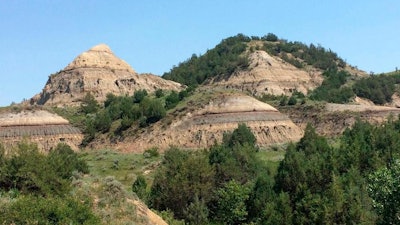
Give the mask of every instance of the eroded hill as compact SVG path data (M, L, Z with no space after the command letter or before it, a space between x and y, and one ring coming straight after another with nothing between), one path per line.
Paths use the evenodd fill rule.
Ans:
M47 152L56 147L58 143L66 143L73 149L77 151L82 140L83 136L82 132L77 128L70 125L69 121L57 115L41 109L30 109L32 110L12 111L11 110L0 113L0 143L4 144L7 149L15 148L20 141L30 141L36 143L41 151Z
M139 132L132 136L125 139L122 143L118 143L115 147L125 151L134 151L141 152L149 148L154 147L164 150L171 146L174 146L182 148L195 149L207 148L222 141L224 133L233 131L241 123L245 123L252 131L256 137L258 146L268 146L293 141L297 141L303 136L303 131L298 127L286 116L273 107L244 94L232 92L224 92L204 91L186 99L182 104L177 106L167 117L148 128Z
M171 90L180 91L183 87L178 83L162 79L158 76L150 74L139 74L134 71L131 66L116 56L114 54L108 46L104 44L100 44L79 55L66 67L58 73L50 75L48 80L41 93L36 95L30 99L30 104L58 106L64 106L79 105L86 94L91 93L97 100L101 102L105 100L107 94L111 93L115 95L132 95L135 91L143 89L149 92L153 92L158 89Z

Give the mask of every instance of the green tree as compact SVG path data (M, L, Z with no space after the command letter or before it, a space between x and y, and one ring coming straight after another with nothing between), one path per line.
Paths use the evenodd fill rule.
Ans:
M244 145L255 146L256 142L256 139L250 128L246 125L246 124L242 123L238 125L238 126L231 134L227 132L224 136L224 144L230 147L238 146L239 145L243 146Z
M42 197L27 195L13 200L11 203L0 206L0 220L4 224L82 224L84 225L101 224L100 219L93 214L89 205L85 205L77 199L74 199L70 197L63 198L55 197Z
M25 142L20 142L18 146L16 154L5 160L1 172L0 189L7 191L15 189L24 194L31 194L41 196L64 196L70 188L69 185L69 177L65 178L65 173L60 171L55 165L49 163L49 157L39 152L36 144Z
M138 197L144 201L146 201L147 197L147 183L145 177L143 175L139 175L136 179L134 183L132 185L132 191L136 193Z
M196 195L194 199L188 206L185 210L184 212L185 216L185 220L188 224L193 225L199 225L208 224L208 219L209 211L204 200L200 200Z
M296 105L297 104L297 100L295 96L291 96L289 99L287 104L290 105Z
M99 109L99 105L98 103L92 94L88 92L85 96L83 100L80 108L83 113L86 114L96 113Z
M264 216L264 212L271 203L273 204L276 198L276 195L273 188L274 186L274 181L272 177L267 174L258 177L249 196L249 199L247 205L249 220L257 221Z
M249 188L239 183L234 180L231 180L222 187L216 190L216 200L215 198L216 203L215 210L213 216L215 220L223 223L230 224L240 224L244 222L247 218L248 213L246 209L246 202L249 198L250 190Z
M136 103L140 103L147 95L148 97L148 94L146 90L142 89L140 90L138 90L134 92L133 98L133 102Z
M93 125L96 130L97 131L105 133L105 132L109 131L110 128L112 123L112 120L108 112L106 111L99 111L101 112L97 113L95 118L93 122Z
M368 180L368 192L373 200L373 206L377 213L379 217L378 224L400 224L400 179L399 181L400 173L400 161L396 160L390 167L384 167L369 175Z
M73 151L69 145L63 143L59 143L54 150L50 151L47 157L47 163L52 167L54 172L56 172L58 176L64 179L70 179L74 171L85 173L89 173L89 169L87 163L83 160L79 158L78 154Z
M181 150L175 148L171 148L165 152L164 158L156 174L150 191L149 202L152 207L161 211L169 209L173 212L176 217L180 219L185 219L185 215L184 210L194 201L194 197L196 196L207 204L211 198L214 181L214 171L212 167L208 162L208 158L206 152L195 152L191 153Z
M272 42L274 42L278 41L278 37L274 34L272 33L268 33L268 34L262 37L261 39L264 40Z
M260 174L262 174L268 170L266 168L262 163L256 155L256 149L252 146L246 144L243 146L239 145L232 148L222 145L215 145L211 147L209 154L209 163L214 166L215 170L215 181L217 187L221 187L227 182L234 179L242 184L244 184L256 178Z
M166 109L171 109L175 107L180 100L179 99L179 94L175 91L173 91L166 97L165 101Z
M161 89L157 89L155 92L155 94L156 98L160 98L164 96L164 91Z

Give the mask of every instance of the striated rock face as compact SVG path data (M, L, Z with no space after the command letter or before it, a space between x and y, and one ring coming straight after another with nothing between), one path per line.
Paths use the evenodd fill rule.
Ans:
M258 146L265 146L292 141L297 141L303 136L303 130L298 127L286 116L273 107L248 96L242 94L226 93L219 93L209 99L207 104L198 109L183 109L185 114L177 115L176 119L166 124L162 122L141 134L133 139L126 140L125 142L118 145L123 151L135 151L140 152L151 147L156 146L163 150L171 146L175 146L183 148L206 148L211 146L215 143L221 143L224 132L230 132L237 128L239 123L244 123L249 126L256 137Z
M51 75L41 93L36 95L30 100L30 104L47 105L79 105L84 96L89 92L100 102L105 100L108 93L112 93L116 95L131 95L137 90L144 89L149 92L153 92L157 89L172 90L180 91L183 87L179 84L172 81L165 80L155 75L147 74L139 75L124 61L115 56L108 46L104 44L100 44L81 54L77 57L66 67L61 71L56 74Z
M320 71L313 69L309 71L299 69L277 57L270 56L266 51L255 51L249 55L250 64L248 69L243 71L237 71L229 77L218 77L210 81L209 84L214 87L218 87L235 89L258 95L267 94L280 95L282 94L289 95L296 90L306 94L309 90L313 90L321 84L323 80L323 78Z
M34 111L22 111L18 113L12 112L0 114L0 142L2 143L10 149L22 140L28 140L37 143L40 150L44 152L47 152L53 148L59 143L62 142L68 144L73 150L78 150L78 147L82 140L83 136L80 131L80 130L70 125L68 121L59 116L43 110L36 110Z

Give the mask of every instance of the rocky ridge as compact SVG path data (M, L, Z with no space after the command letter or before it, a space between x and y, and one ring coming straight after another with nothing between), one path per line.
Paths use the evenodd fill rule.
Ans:
M158 89L179 91L183 88L181 84L171 81L165 80L158 76L150 74L138 74L124 61L115 56L109 47L104 44L100 44L77 56L69 65L59 72L50 76L42 92L36 95L30 99L30 104L59 106L68 105L79 105L86 94L91 93L97 100L101 102L105 100L108 93L119 95L132 95L136 90L143 89L152 92Z

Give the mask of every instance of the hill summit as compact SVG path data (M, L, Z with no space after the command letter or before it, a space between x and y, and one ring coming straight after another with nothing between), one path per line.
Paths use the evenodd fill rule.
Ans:
M136 73L129 64L124 61L116 56L114 54L111 50L110 47L105 44L99 44L84 52L75 58L64 70L71 70L81 68L107 68L113 70L124 70L132 73Z
M158 89L179 91L183 88L181 84L171 81L166 80L158 76L150 74L139 74L127 63L115 55L107 45L103 44L99 44L84 52L79 55L62 70L57 73L50 75L48 81L41 92L30 99L30 105L50 105L54 106L75 105L79 105L87 93L93 94L97 101L101 102L105 100L107 94L111 93L117 95L131 95L138 90L145 90L148 92L152 92Z

